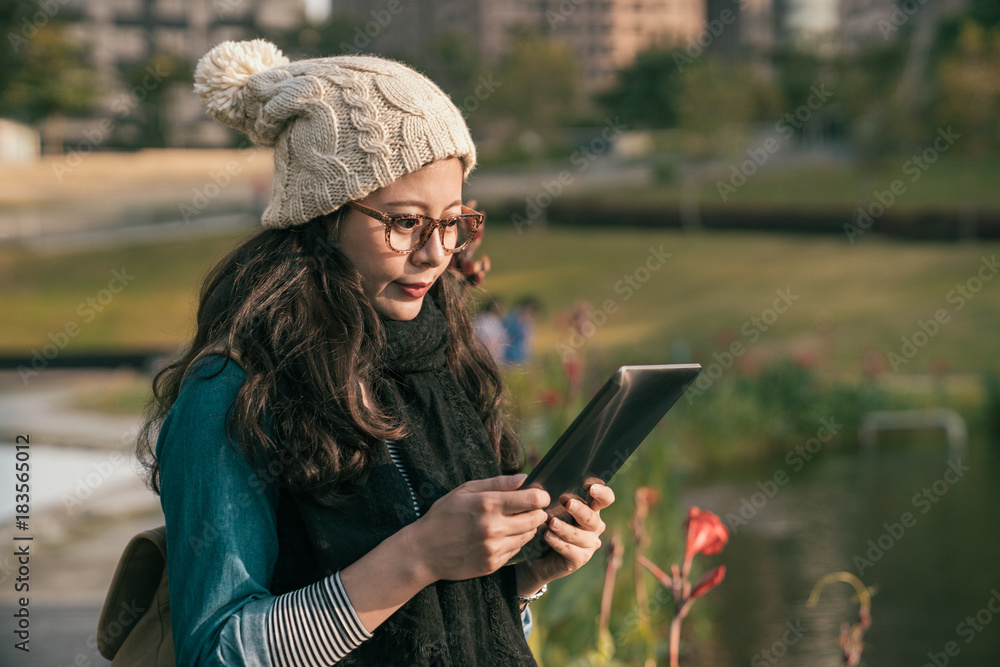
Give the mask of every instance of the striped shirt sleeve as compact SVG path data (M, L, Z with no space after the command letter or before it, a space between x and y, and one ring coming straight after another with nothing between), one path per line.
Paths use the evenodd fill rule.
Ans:
M330 667L371 637L356 615L337 572L333 575L304 588L278 596L266 620L270 660L274 667Z

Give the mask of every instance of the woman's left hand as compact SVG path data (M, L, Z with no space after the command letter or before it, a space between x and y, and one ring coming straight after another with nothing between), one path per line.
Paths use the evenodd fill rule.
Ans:
M603 484L593 484L589 488L590 502L585 504L578 499L570 500L565 506L578 525L570 525L554 517L549 520L545 539L552 550L541 557L516 565L519 594L528 597L552 580L563 577L586 564L601 545L600 536L606 528L599 512L612 504L615 499L613 491Z

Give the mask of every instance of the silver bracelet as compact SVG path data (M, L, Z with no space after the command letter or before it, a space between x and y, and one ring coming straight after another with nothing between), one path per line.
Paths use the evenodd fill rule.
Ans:
M519 602L527 603L536 600L542 596L546 592L547 588L547 584L545 584L535 594L527 597L516 594L516 597Z

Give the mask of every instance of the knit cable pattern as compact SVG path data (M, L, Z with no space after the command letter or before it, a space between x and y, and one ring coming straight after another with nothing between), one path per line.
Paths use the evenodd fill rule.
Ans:
M274 169L271 198L262 220L264 227L279 228L300 224L339 208L348 201L360 199L429 163L450 157L460 157L466 177L476 163L475 147L460 111L437 85L404 64L373 56L337 56L288 63L277 49L262 40L251 42L227 42L212 49L197 66L196 87L208 111L217 119L241 131L258 145L274 147Z

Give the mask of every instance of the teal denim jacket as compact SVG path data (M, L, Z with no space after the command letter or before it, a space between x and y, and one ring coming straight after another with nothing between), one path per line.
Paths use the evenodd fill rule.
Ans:
M237 443L226 434L226 413L247 377L238 363L227 363L221 355L209 355L192 365L177 400L162 424L156 448L161 477L160 499L166 522L172 630L177 664L195 667L222 666L272 667L266 642L266 622L275 598L268 589L278 555L276 520L278 494L276 486L263 484L247 463ZM529 609L521 614L526 640L533 626Z

